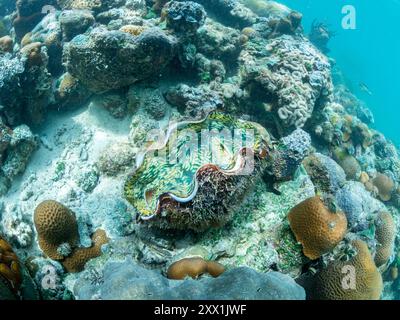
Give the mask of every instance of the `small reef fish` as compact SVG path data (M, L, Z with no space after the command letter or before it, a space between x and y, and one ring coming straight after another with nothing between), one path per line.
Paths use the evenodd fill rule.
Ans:
M368 95L372 95L372 93L368 87L365 83L360 82L359 86L361 90L362 91L368 94Z

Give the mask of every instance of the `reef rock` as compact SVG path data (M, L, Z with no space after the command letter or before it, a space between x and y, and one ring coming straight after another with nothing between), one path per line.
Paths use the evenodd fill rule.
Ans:
M79 278L74 287L74 293L77 299L102 299L106 300L111 299L135 300L139 299L166 300L198 299L217 300L305 300L305 294L304 289L295 283L293 279L286 275L277 272L259 273L248 267L235 268L227 271L217 278L202 278L198 280L170 280L155 271L145 269L128 259L124 262L108 262L103 269L103 282L93 285L88 277L84 275Z
M168 36L162 31L156 28L148 29L136 37L128 33L119 31L109 31L101 26L92 30L90 34L86 35L77 35L64 49L64 58L67 69L70 74L78 79L86 86L90 89L98 92L125 87L138 81L154 76L158 76L163 69L170 61L173 57L175 52L176 41L174 37Z
M290 131L303 127L308 119L312 116L314 109L321 108L329 101L333 88L330 73L330 65L328 59L324 56L305 38L284 35L269 41L260 36L251 38L246 45L240 56L242 79L242 86L246 88L250 95L261 97L263 101L271 106L270 113L281 131Z

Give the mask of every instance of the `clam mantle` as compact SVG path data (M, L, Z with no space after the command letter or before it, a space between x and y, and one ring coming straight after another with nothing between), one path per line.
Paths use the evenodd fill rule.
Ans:
M163 228L203 230L212 227L223 226L230 218L234 207L241 202L264 167L266 158L269 152L270 138L266 130L261 126L255 123L234 118L219 112L212 112L204 119L197 121L185 121L170 126L166 132L159 135L157 141L151 143L138 156L135 170L128 178L125 185L125 197L138 211L140 219L148 221Z

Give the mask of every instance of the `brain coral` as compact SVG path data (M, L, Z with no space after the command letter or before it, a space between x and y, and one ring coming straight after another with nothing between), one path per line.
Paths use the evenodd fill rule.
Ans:
M394 243L396 235L396 227L395 223L391 214L387 212L380 212L375 223L376 228L375 237L377 241L377 247L375 257L375 262L378 268L379 267L385 264L389 259L393 252L394 247Z
M88 248L83 248L77 247L79 244L79 237L77 221L72 211L60 203L52 200L48 200L39 204L35 210L34 217L34 221L38 236L39 246L48 257L54 260L59 260L68 272L79 272L83 270L85 264L91 259L101 255L101 246L109 241L104 231L100 229L95 232L92 237L92 247Z
M378 189L380 199L383 201L387 201L391 200L392 193L395 187L394 183L392 179L386 175L381 173L378 173L372 182L374 186Z
M317 259L323 254L333 249L345 236L347 229L347 220L345 214L341 212L335 213L330 212L318 196L317 196L307 199L296 206L289 212L288 217L291 228L298 242L302 244L303 248L303 252L309 259Z
M357 254L348 261L344 261L336 260L329 263L327 267L319 271L313 278L312 283L307 290L307 295L309 299L326 300L379 300L383 288L382 277L374 263L373 259L369 251L366 243L360 240L354 240L351 245L356 249ZM345 277L351 269L354 266L355 280L353 283L344 283ZM355 284L355 289L350 286Z
M217 277L225 271L224 266L214 261L207 261L202 258L185 258L175 262L168 268L167 272L167 276L169 279L182 280L187 277L196 278L205 273L207 273L214 277Z
M59 202L48 200L39 204L36 208L34 214L34 221L36 229L38 233L38 238L39 246L48 257L54 260L61 260L65 258L58 250L61 245L67 244L72 248L78 244L79 239L78 226L73 212Z
M213 112L203 120L190 122L181 122L167 131L166 139L159 145L155 144L138 156L138 162L135 170L125 183L125 197L139 212L139 217L164 228L204 230L212 226L221 226L231 218L232 208L241 202L261 170L267 153L269 137L267 132L260 126L254 123L238 120L218 112ZM249 132L253 136L247 136L251 141L244 139Z

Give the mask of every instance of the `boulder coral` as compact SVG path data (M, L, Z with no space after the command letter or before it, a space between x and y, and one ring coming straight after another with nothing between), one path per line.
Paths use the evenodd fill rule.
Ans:
M202 258L198 257L191 258L185 258L175 262L171 264L167 271L167 276L169 279L182 280L188 277L195 279L203 274L207 273L214 277L218 277L220 275L225 271L225 267L219 263L214 261L207 261Z
M102 27L96 27L88 34L81 34L73 38L64 48L63 55L67 70L71 75L81 81L81 83L93 91L99 92L113 89L117 89L128 86L138 81L154 76L158 76L175 55L176 39L172 36L167 34L158 28L150 28L144 31L138 37L133 37L128 33L120 31L110 31Z
M396 235L396 225L394 220L391 214L387 212L380 212L375 222L375 226L376 230L375 233L375 237L377 242L377 246L374 260L377 266L380 267L386 264L389 260L394 251L394 243Z
M329 211L319 197L316 196L311 198L307 199L296 206L289 212L288 217L291 228L298 242L302 243L304 255L313 260L330 251L344 238L347 230L347 220L345 214L341 212L334 213Z
M330 72L331 72L329 61L310 43L306 40L288 35L284 35L269 41L265 40L261 31L259 36L250 38L240 55L239 62L241 67L242 85L252 95L271 105L271 110L265 116L272 116L276 123L278 130L291 133L294 129L303 127L313 114L313 110L319 110L330 101L333 88ZM266 28L261 24L254 26L262 31ZM262 46L266 48L261 51L255 49Z
M78 272L82 271L86 263L90 260L101 255L101 246L107 243L108 239L104 231L100 229L95 232L92 236L92 247L86 248L79 247L79 237L77 221L73 212L62 204L52 200L46 200L38 205L35 210L34 217L34 221L38 236L39 246L49 258L60 261L68 272Z
M373 185L378 189L379 197L382 201L387 201L391 200L392 194L393 190L394 192L395 185L392 179L388 176L384 174L380 173L378 173L372 181Z
M167 27L172 29L176 32L182 32L186 34L195 34L198 28L204 25L207 15L202 5L192 1L185 1L181 2L177 1L171 1L166 4L163 10L163 16L165 16L166 22Z
M366 243L360 240L356 240L351 243L357 253L347 261L336 260L329 263L328 266L317 272L314 276L307 291L307 298L317 300L376 300L380 299L383 287L382 277L376 266ZM354 272L355 279L348 282L344 282L345 276L350 272Z

